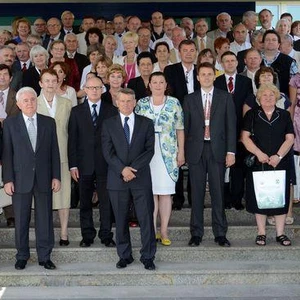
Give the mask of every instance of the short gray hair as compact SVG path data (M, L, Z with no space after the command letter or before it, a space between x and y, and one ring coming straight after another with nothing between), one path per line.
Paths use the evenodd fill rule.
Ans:
M131 95L133 98L134 99L136 98L134 90L129 88L123 88L121 89L120 89L117 95L117 98L119 98L119 95L122 94Z
M20 97L25 93L31 93L33 94L35 98L37 98L37 94L35 90L33 88L26 86L27 87L22 87L16 94L16 98L17 102L21 100Z
M244 23L246 19L249 19L253 17L258 17L258 14L254 11L248 11L244 12L244 13L242 17L242 23Z
M40 54L44 54L46 58L46 63L47 63L49 58L49 54L47 50L43 47L40 45L35 45L35 47L34 45L30 51L30 59L33 64L33 59L35 55Z

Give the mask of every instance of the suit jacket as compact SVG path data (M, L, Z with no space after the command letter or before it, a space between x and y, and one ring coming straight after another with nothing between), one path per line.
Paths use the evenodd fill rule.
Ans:
M79 72L80 74L80 78L81 78L83 70L86 66L90 64L90 62L88 58L87 59L86 55L81 54L77 52L76 51L74 58L75 61L78 67Z
M247 50L243 50L238 52L237 55L238 64L237 68L237 72L240 73L244 71L245 70L245 66L246 66L244 61L246 53L248 49Z
M236 152L236 116L231 94L221 90L214 88L211 107L210 124L210 130L211 146L214 157L216 161L221 163L224 162L227 152ZM183 108L184 108L185 148L185 153L186 161L191 164L197 164L201 157L203 151L205 126L204 119L204 110L202 100L201 89L191 94L185 96Z
M296 40L298 41L295 41L293 46L294 50L299 51L300 51L300 40Z
M16 71L12 72L12 79L10 83L10 87L16 91L17 92L22 86L22 84L23 72L21 71L14 70Z
M213 39L207 36L206 37L206 48L208 48L212 50L214 54L215 51L214 48L214 43ZM196 36L193 40L195 42L198 53L202 50L200 50L200 45Z
M56 95L57 101L56 113L54 118L55 120L57 132L58 142L60 154L60 159L62 163L68 162L67 150L68 136L68 123L72 107L72 103L71 100ZM37 99L37 110L40 114L51 117L43 97L41 94Z
M18 114L20 111L16 103L16 91L11 88L9 88L8 95L7 94L7 99L5 111L7 115L8 116L12 116Z
M48 49L48 46L50 46L49 43L51 42L50 37L50 35L46 35L44 41L43 39L43 44L42 46L46 49ZM64 36L61 32L58 39L58 40L62 40L63 42Z
M101 132L103 120L117 114L117 109L109 103L101 101L101 105L96 127L93 124L89 104L87 100L81 104L72 108L69 121L68 130L69 137L68 138L68 154L69 166L70 168L77 167L80 175L91 175L95 172L96 174L106 178L107 174L107 165L102 153L101 140Z
M147 92L147 88L145 85L143 80L141 76L138 77L134 78L133 78L129 80L128 85L127 87L133 89L135 93L136 99L137 100L138 100L147 96L148 96Z
M49 192L51 188L52 179L56 178L60 181L60 162L55 121L51 118L37 114L37 137L36 150L34 151L32 147L22 113L21 112L16 115L8 118L4 121L3 134L3 148L2 163L3 183L14 182L15 193L27 193L31 191L35 183L39 192Z
M171 95L178 99L182 105L184 98L184 96L188 94L186 83L185 75L183 67L181 63L177 63L177 64L170 65L166 67L165 67L164 71L167 81L170 86L171 90ZM194 78L194 91L200 89L200 85L197 79L197 69L195 65L194 68L193 74Z
M243 116L243 106L246 102L250 107L253 107L255 101L254 97L253 92L252 82L250 78L238 74L236 75L235 88L234 93L232 94L236 112L237 118L237 137L238 139L241 131ZM228 92L228 91L225 74L222 75L217 77L214 83L215 87L224 91Z
M130 145L128 146L125 136L123 126L120 115L118 115L104 121L102 133L102 140L103 154L108 164L107 188L113 190L122 190L130 188L137 189L152 189L150 169L149 164L154 154L154 140L155 142L153 121L145 117L141 116L135 114L135 121L133 133ZM129 182L128 183L124 182L121 173L125 166L129 166L137 170L136 178Z
M26 86L32 87L36 92L38 96L40 94L41 88L39 84L40 76L40 75L34 66L33 66L31 67L23 73L23 77L22 84L23 87Z
M22 68L19 60L18 60L14 61L14 62L11 68L12 72L18 71L22 71ZM33 66L31 62L30 61L29 67L28 69Z

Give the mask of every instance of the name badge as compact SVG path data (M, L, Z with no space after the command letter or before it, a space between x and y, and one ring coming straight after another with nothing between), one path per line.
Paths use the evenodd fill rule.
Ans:
M162 126L160 126L156 125L155 128L155 133L161 133L162 131Z
M210 120L205 120L205 126L209 126L210 124Z

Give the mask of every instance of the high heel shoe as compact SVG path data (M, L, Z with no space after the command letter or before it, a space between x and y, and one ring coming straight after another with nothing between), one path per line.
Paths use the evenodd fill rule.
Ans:
M69 244L69 240L68 239L66 240L60 239L59 244L61 246L68 246Z
M167 239L162 238L161 240L161 244L165 246L170 246L171 244L171 243L170 239L165 238Z
M160 233L156 233L156 242L161 242L161 234Z

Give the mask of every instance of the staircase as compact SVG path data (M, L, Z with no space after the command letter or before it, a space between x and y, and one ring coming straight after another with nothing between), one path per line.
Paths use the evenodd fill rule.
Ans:
M255 245L256 229L254 216L245 211L226 210L229 227L227 237L233 245L229 248L223 248L215 244L210 224L211 216L211 208L205 208L205 234L199 247L189 247L187 244L190 238L189 228L190 208L185 208L180 211L173 211L170 224L170 238L173 244L169 247L158 245L155 262L156 266L156 271L145 270L139 260L140 238L139 228L131 228L131 234L134 248L133 255L135 261L124 269L118 269L114 266L118 260L115 248L106 248L97 237L94 243L90 248L79 248L81 237L79 225L79 209L72 209L70 214L69 231L70 246L66 247L59 247L59 227L58 214L54 211L55 235L56 243L52 256L52 261L57 265L57 270L49 271L37 265L37 256L36 258L34 229L30 228L31 257L24 271L18 271L14 269L15 258L14 237L14 228L6 228L6 222L2 214L0 218L0 287L33 286L62 287L71 286L75 287L94 286L171 286L253 285L258 286L280 284L300 284L300 206L294 208L295 223L286 227L286 234L292 239L292 246L284 247L275 242L275 228L269 225L267 229L267 246L261 247ZM93 217L98 227L99 213L95 208Z

